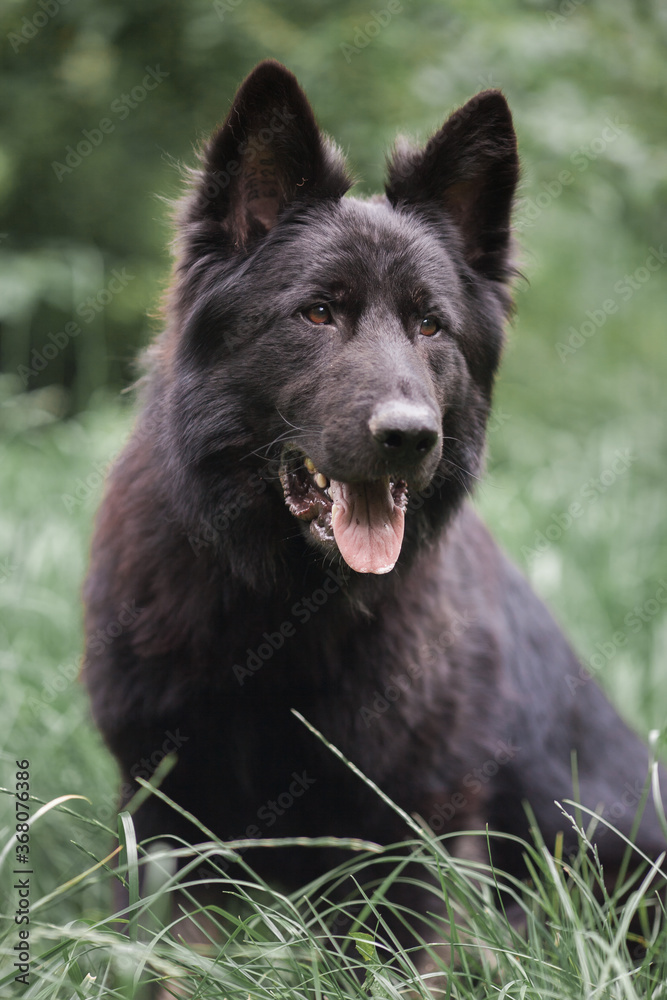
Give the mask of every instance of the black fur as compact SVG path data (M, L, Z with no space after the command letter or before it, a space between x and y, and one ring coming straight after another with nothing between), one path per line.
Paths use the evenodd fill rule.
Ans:
M88 641L84 674L97 722L123 770L124 802L134 792L133 777L150 772L168 733L180 733L179 760L164 789L223 838L266 835L269 826L257 814L305 772L314 783L269 824L271 835L352 835L390 844L407 834L400 821L290 714L295 707L403 807L424 817L439 832L484 828L529 835L522 800L530 802L548 846L560 830L575 840L554 801L572 796L571 753L576 750L582 803L603 810L627 835L637 801L627 794L647 777L647 750L619 718L595 683L568 684L581 668L558 627L464 501L482 467L485 427L511 299L510 210L519 166L510 112L500 92L482 92L450 118L423 150L398 149L389 165L387 197L366 201L343 197L350 183L339 153L320 134L308 104L291 73L271 61L258 66L239 90L228 118L206 147L191 193L180 208L175 275L168 301L167 327L150 352L143 407L134 435L113 472L99 516L86 591ZM353 483L400 475L411 491L398 565L386 575L357 573L346 567L330 539L321 547L286 505L278 473L284 444L299 447L329 479ZM259 851L251 859L263 874L296 886L338 859L330 851ZM419 414L428 445L390 454L386 438L368 429L380 412ZM192 836L160 802L148 801L135 817L140 837L172 832ZM647 807L638 835L639 846L653 857L666 845L653 809ZM600 855L610 871L617 867L625 846L611 833L599 839ZM520 851L499 840L494 858L508 871L523 874ZM141 614L117 636L109 626L133 600ZM315 302L328 304L331 322L317 324L304 315ZM435 315L441 332L423 337L420 322Z

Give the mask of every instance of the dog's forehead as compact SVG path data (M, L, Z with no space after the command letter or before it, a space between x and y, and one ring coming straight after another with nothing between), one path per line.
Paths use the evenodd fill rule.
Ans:
M450 288L458 285L458 273L454 256L433 225L426 218L413 212L395 210L384 197L369 200L347 197L315 214L306 233L301 227L297 239L306 241L309 251L308 259L304 262L303 277L323 284L374 280L381 283L398 282L410 286L442 286L444 281Z

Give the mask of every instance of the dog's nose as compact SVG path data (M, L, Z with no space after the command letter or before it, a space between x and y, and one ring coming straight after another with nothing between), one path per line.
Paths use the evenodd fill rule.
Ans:
M369 428L383 455L392 464L396 463L399 467L406 464L415 465L427 457L440 441L440 428L434 413L427 406L415 404L405 401L395 401L383 404L375 410L369 421Z

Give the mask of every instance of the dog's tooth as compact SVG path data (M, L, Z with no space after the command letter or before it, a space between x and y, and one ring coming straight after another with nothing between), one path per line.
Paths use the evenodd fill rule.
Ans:
M324 489L328 485L328 481L326 475L325 477L322 473L316 472L313 477L316 484L319 488Z
M305 468L312 476L316 471L314 463L310 458L306 457L304 461Z

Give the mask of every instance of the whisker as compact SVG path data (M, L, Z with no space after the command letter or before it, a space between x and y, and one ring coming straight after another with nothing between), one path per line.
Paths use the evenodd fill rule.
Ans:
M451 468L459 471L473 479L479 482L482 482L482 477L478 476L467 469L459 465L449 458L445 458L445 461ZM457 480L459 481L463 484L463 480Z
M267 452L281 442L288 440L298 440L298 436L296 436L292 430L287 430L277 435L272 440L267 443L260 446L247 454L242 458L255 457L266 457L261 452Z
M297 425L293 424L276 408L276 411L285 424L289 427L295 430L302 432L306 432L307 428L298 427Z

